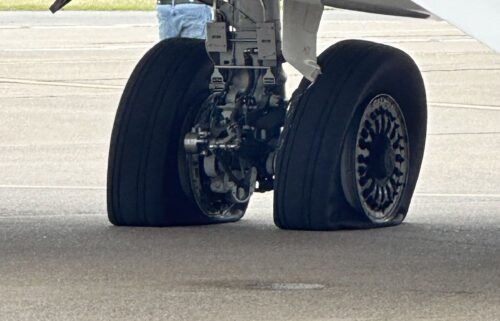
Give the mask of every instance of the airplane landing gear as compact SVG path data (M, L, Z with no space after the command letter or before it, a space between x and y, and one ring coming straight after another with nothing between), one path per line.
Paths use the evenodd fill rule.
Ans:
M274 190L274 219L277 226L287 229L322 230L381 227L400 224L406 216L419 173L424 151L427 115L425 89L420 72L411 58L400 50L371 42L350 40L337 43L322 54L316 63L310 41L305 48L300 42L314 33L322 8L322 4L309 5L304 2L289 1L289 16L303 17L308 26L290 25L292 19L288 18L287 42L297 35L299 46L284 46L305 77L289 103L285 102L282 47L280 37L279 2L274 0L247 0L215 3L217 21L209 24L207 43L189 39L176 39L160 42L142 59L129 80L118 109L111 142L108 172L108 214L112 224L130 226L163 226L211 224L237 221L243 216L253 193Z
M146 54L134 71L125 89L117 113L111 141L108 171L108 217L113 224L124 226L163 226L208 224L238 221L243 215L247 204L240 204L238 210L213 212L208 215L199 207L195 200L195 189L186 188L189 184L189 170L185 163L186 158L183 146L185 136L190 129L192 122L209 96L208 84L213 67L206 53L203 41L191 39L171 39L159 43Z
M328 49L318 59L323 72L315 82L302 92L291 108L294 115L288 117L278 155L275 195L275 223L282 228L322 230L345 228L362 228L388 226L401 223L406 215L417 180L424 151L426 128L426 101L424 85L418 68L408 55L394 48L369 42L349 40L341 42Z

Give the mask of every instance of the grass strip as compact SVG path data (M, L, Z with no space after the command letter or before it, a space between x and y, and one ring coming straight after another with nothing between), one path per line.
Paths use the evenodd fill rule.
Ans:
M131 10L143 11L154 10L156 2L155 0L74 0L66 6L64 10L85 10L108 11L133 11ZM17 10L34 11L47 10L53 2L52 0L0 0L0 10L6 11L7 10L12 11Z

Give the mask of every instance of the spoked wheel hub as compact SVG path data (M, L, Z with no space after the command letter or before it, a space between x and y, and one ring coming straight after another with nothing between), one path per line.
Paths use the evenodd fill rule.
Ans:
M280 228L291 229L331 230L350 228L368 228L394 226L402 223L408 212L419 174L425 146L427 113L424 82L416 64L407 54L395 48L375 43L357 40L341 41L323 52L317 60L323 74L311 84L304 79L298 90L296 100L292 100L276 161L275 222Z
M373 221L387 221L391 219L397 214L394 210L397 206L408 178L409 160L409 150L407 126L401 109L395 99L388 95L382 94L371 100L363 113L357 134L355 153L356 192L363 210Z

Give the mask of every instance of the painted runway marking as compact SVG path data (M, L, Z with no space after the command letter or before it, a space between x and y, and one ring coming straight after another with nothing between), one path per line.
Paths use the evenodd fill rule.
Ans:
M4 29L15 30L49 30L72 29L117 29L140 28L155 28L158 26L155 24L121 24L99 25L85 25L39 25L38 26L34 25L19 25L1 26L0 30Z
M470 104L450 103L432 102L428 102L429 106L439 108L451 108L470 109L483 110L500 111L500 106L496 105L476 105Z
M41 185L0 185L0 189L29 189L62 190L92 190L97 191L106 190L106 187L98 186L53 186L45 185L47 186Z
M452 132L448 133L430 133L426 135L431 136L451 136L470 135L499 135L500 133L500 132L458 132Z
M500 198L500 194L477 194L457 193L415 193L415 196L420 197L439 197L460 198L465 198L463 197L472 198Z
M155 24L115 24L111 25L62 25L56 26L58 25L35 26L28 26L29 29L116 29L139 28L154 28L158 26ZM25 26L21 26L21 28L26 28Z
M141 45L117 46L88 47L84 47L62 48L14 48L0 49L0 52L56 52L61 51L59 52L78 51L101 51L120 50L143 49L147 49L150 47L146 44Z
M101 213L77 214L66 213L62 214L51 214L29 215L8 215L0 216L0 219L31 219L36 218L34 219L41 218L65 218L65 219L69 217L83 217L81 218L90 217L105 217L105 214Z
M76 146L83 147L104 146L109 145L109 142L76 142L74 143L48 143L26 144L0 144L0 148L32 148L37 149L35 148L57 147L61 147Z
M90 84L70 82L43 81L34 80L30 80L10 78L0 78L0 83L22 84L25 85L38 85L49 86L68 87L88 88L97 89L120 89L120 90L124 88L124 86L118 85L108 85Z
M64 59L57 60L51 59L53 60L41 59L30 59L29 61L21 60L15 60L0 62L0 65L23 65L30 64L34 65L47 64L55 64L59 65L64 64L69 64L73 65L78 64L85 64L83 65L92 64L98 64L123 63L136 62L136 59L105 59L99 60L95 59L91 60L80 60L76 61L72 60L62 60Z

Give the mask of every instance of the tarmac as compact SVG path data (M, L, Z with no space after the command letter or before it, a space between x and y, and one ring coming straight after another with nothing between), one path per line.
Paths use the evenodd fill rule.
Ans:
M272 193L255 196L243 221L221 226L153 229L113 227L107 222L105 196L107 152L115 112L124 86L137 61L157 40L157 25L153 12L62 12L54 15L38 12L0 12L0 320L307 320L500 320L500 56L445 22L394 18L340 11L326 11L319 34L320 51L339 40L353 38L376 41L399 47L412 55L423 72L429 99L429 133L422 173L407 220L399 227L363 231L303 232L278 230L272 222ZM289 94L301 79L298 73L287 66Z

